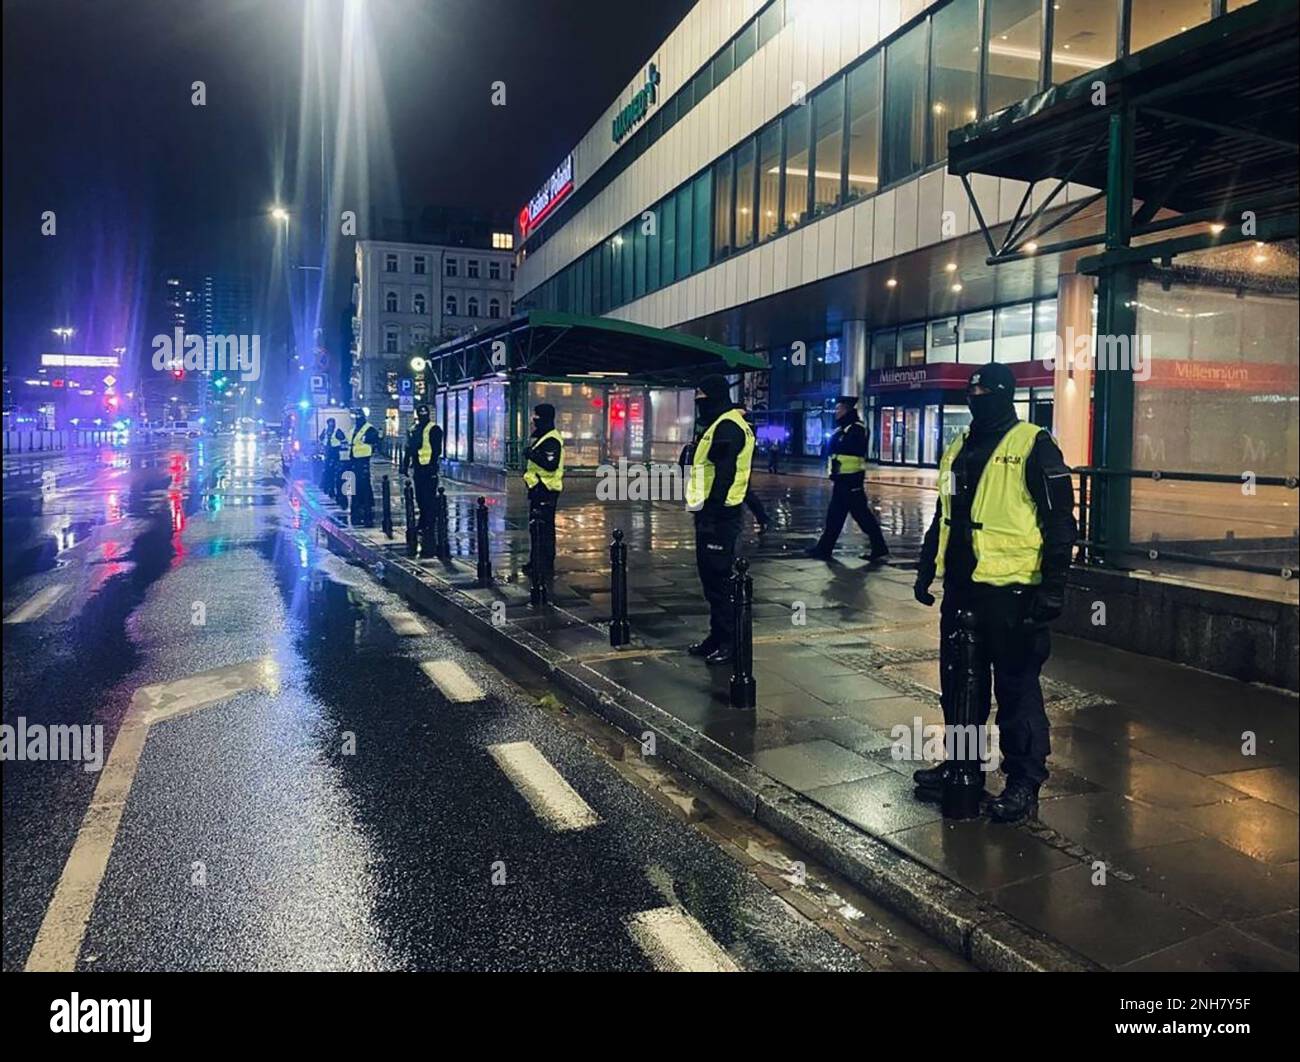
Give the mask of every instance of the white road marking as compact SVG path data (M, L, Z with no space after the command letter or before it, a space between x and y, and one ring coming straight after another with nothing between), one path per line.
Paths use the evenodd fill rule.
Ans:
M107 866L151 724L219 703L252 688L278 689L278 671L272 658L265 657L175 681L137 688L119 730L26 963L27 971L74 971L88 923Z
M739 967L695 918L681 908L669 906L641 912L630 917L627 922L629 933L657 970L667 972L738 972Z
M30 622L41 617L66 593L68 586L55 584L44 588L34 594L26 601L4 618L4 624L14 624Z
M600 823L599 817L530 741L490 745L488 752L543 822L553 830L564 831L583 829Z
M461 667L453 660L445 659L433 661L423 661L420 665L426 674L449 700L460 703L468 703L484 699L485 693Z
M418 636L426 634L427 630L419 617L409 610L392 608L380 609L382 616L389 624L398 636Z

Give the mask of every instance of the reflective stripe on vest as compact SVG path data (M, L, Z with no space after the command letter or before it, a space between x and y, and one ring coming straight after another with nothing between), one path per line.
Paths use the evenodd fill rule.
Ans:
M525 483L530 489L539 482L553 492L561 492L563 488L564 460L564 441L558 430L552 429L540 437L535 445L539 445L548 439L554 438L559 442L560 452L558 464L554 471L547 471L529 459L523 477Z
M426 466L432 463L433 457L433 450L431 440L431 433L435 426L432 421L423 427L421 435L421 444L417 452L416 459L419 465Z
M716 473L716 466L708 458L715 430L722 421L732 421L744 432L744 442L741 452L737 457L735 478L724 501L725 506L732 507L741 505L747 492L755 443L753 431L740 410L734 408L720 415L703 434L696 448L686 489L687 510L692 511L700 510L711 493Z
M976 559L973 581L994 586L1035 585L1041 582L1042 536L1036 507L1026 485L1026 465L1041 427L1019 421L999 441L983 470L976 488L971 511L973 553ZM952 514L953 468L965 438L964 434L953 441L944 453L939 468L941 518L936 571L941 576L944 571Z
M350 451L351 458L356 459L369 458L372 453L372 446L365 441L365 435L370 428L370 424L364 424L354 432L351 442Z
M839 460L839 474L843 475L866 471L866 459L860 456L830 453L827 459L827 475L835 475L833 462ZM849 425L836 434L846 435L848 431L853 425Z

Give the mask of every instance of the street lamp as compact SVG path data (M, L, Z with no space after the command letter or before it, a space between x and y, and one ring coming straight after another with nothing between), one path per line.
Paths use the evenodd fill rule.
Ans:
M274 221L285 223L287 225L290 219L289 212L282 206L277 205L271 208L270 215Z

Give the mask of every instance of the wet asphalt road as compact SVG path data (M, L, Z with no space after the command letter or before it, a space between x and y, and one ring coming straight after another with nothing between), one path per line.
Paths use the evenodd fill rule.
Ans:
M854 953L791 909L706 837L665 811L515 685L424 617L424 633L398 635L392 615L403 603L364 572L326 551L286 501L273 454L228 439L134 445L72 456L6 458L4 481L4 723L103 725L106 756L141 686L163 687L212 672L234 694L149 727L89 920L73 952L77 970L648 970L655 964L627 928L630 917L664 907L688 911L741 969L860 970ZM100 775L74 763L3 763L3 968L22 969L53 902ZM549 828L488 752L489 745L530 741L599 817L595 826L563 832ZM487 694L481 702L450 702L419 667L429 660L455 661ZM239 682L248 661L266 660L265 682Z

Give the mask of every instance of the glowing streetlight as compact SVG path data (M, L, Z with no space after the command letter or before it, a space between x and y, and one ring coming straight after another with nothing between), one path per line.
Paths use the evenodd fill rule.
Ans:
M410 359L410 368L415 372L419 373L425 370L427 363L423 357L419 356L415 356Z
M287 225L290 219L289 212L282 206L276 205L270 211L270 215L274 221L285 223Z

